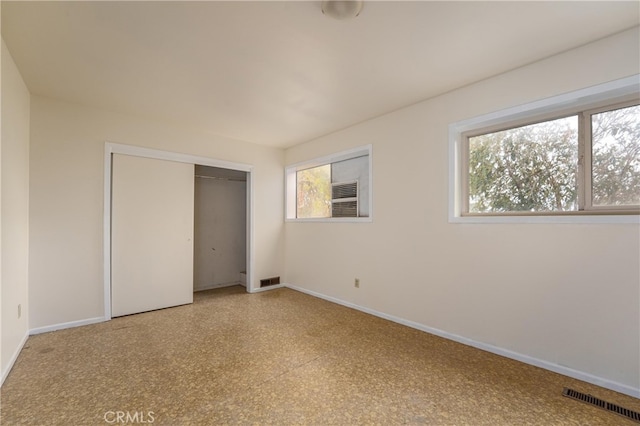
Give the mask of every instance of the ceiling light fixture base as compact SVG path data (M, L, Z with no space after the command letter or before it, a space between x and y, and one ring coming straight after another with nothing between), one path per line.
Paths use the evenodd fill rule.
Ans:
M322 12L326 15L339 20L352 19L358 16L363 9L364 1L348 0L344 1L332 0L322 1Z

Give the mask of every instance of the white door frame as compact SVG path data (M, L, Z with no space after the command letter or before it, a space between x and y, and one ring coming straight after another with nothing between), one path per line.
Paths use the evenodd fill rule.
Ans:
M253 239L253 191L252 166L246 164L229 162L211 158L172 152L115 143L105 142L104 169L104 216L103 220L104 238L104 245L103 249L104 255L103 263L104 273L104 318L109 321L112 317L111 312L111 210L112 154L120 154L200 165L242 171L247 173L247 248L246 252L247 274L247 292L254 292L252 279L254 266Z

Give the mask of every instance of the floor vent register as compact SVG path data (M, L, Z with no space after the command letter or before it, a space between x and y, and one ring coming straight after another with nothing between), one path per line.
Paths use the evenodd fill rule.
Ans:
M585 394L569 388L564 388L563 395L570 398L601 408L605 410L619 415L635 422L640 423L640 413L603 400L588 394Z

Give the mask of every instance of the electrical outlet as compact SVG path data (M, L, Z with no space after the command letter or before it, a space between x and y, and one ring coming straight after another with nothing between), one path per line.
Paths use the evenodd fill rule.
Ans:
M21 304L18 304L18 319L22 318L21 317Z
M356 288L359 288L360 286L360 282L359 278L355 278L355 280L354 284Z

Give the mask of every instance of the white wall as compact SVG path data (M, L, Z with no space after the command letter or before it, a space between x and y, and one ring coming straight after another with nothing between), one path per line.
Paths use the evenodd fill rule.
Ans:
M3 381L28 335L28 262L29 240L29 136L30 94L3 40L1 53L2 59L1 84L2 100L1 163L1 265L1 341L0 362ZM18 305L21 305L22 316L18 319Z
M236 284L240 282L240 272L246 272L246 181L223 180L203 178L195 178L195 221L194 244L194 291L221 287L231 284Z
M283 152L279 150L194 132L188 129L130 116L34 96L31 103L30 232L30 327L35 329L104 316L103 285L103 162L105 141L146 147L253 165L254 199L256 210L254 225L255 270L254 283L258 287L259 278L282 274L283 180Z
M639 34L637 28L443 95L287 150L284 157L287 165L366 144L373 143L373 223L285 223L285 282L302 288L506 351L511 351L569 372L573 368L580 376L627 393L640 395L640 237L638 225L506 224L448 224L448 127L449 123L639 73ZM360 289L354 288L354 277L361 278Z

